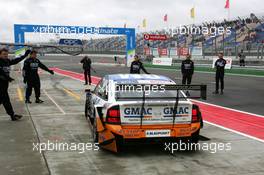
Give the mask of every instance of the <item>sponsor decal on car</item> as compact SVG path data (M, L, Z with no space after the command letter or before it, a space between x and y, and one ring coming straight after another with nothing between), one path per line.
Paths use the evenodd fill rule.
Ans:
M166 130L146 130L145 132L145 136L148 137L170 137L170 134L172 132L168 129Z

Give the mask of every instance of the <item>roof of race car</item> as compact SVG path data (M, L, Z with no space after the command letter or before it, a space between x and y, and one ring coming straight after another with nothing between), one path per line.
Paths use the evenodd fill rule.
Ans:
M159 82L159 81L163 83L176 83L173 80L165 76L152 74L112 74L107 76L108 79L114 81L118 83L136 83L134 84L141 83L147 83L147 81L151 81L148 83L155 82Z

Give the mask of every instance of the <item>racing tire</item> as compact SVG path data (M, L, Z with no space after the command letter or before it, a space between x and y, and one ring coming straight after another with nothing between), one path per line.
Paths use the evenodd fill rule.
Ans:
M91 110L89 114L91 115L88 115L88 117L92 125L94 124L95 116L95 108L92 113L92 111ZM92 118L92 116L93 116L93 117Z
M181 139L181 141L185 144L185 148L184 150L180 150L182 151L189 152L196 151L196 147L199 141L199 137L200 137L199 135L200 129L198 130L189 137Z
M93 134L92 132L93 137L93 141L94 143L98 143L98 137L97 126L97 122L95 118L93 120Z
M200 130L200 129L195 132L195 134L194 132L190 138L189 142L192 143L196 143L196 145L199 141L200 135L199 137Z
M87 101L86 99L85 106L85 118L88 119L88 114L89 116L88 111L88 106Z
M189 145L187 150L185 151L190 152L196 151L196 147L199 141L199 137L200 129L198 130L194 133L193 133L189 139L188 140L186 144L187 144Z
M85 108L84 111L85 117L87 120L90 114L88 104L88 100L86 100L85 103Z
M120 153L124 151L124 141L122 137L118 135L115 135L116 144L117 148L117 152Z

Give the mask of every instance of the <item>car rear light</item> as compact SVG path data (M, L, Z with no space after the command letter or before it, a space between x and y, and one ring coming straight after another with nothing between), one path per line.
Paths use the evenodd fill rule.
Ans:
M193 104L192 115L192 123L200 122L199 111L199 110L198 106L194 105Z
M110 108L109 108L107 112L106 121L107 123L112 124L119 124L121 123L120 118L120 111L119 106L114 106Z

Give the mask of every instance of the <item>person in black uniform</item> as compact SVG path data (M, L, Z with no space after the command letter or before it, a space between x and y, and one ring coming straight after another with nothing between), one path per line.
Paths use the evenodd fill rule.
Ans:
M91 85L91 68L92 70L91 63L92 65L91 59L86 56L79 62L83 64L83 68L84 72L85 84L83 85L87 85L88 84L88 80L89 78L89 85ZM87 78L88 76L88 79Z
M30 54L30 57L26 60L25 60L23 69L24 81L27 85L26 92L26 98L25 103L33 103L30 101L30 97L32 93L32 88L34 88L35 94L35 98L36 98L35 102L38 103L43 103L44 101L40 99L40 89L41 87L40 80L38 72L38 68L40 68L48 72L53 75L54 74L53 70L51 70L48 68L43 64L41 62L38 58L37 60L37 51L33 50Z
M29 50L26 51L24 55L18 58L14 59L8 59L8 50L6 49L1 49L0 52L0 104L3 104L7 114L10 115L12 121L14 121L18 120L22 118L22 115L16 115L11 104L8 92L9 82L15 80L10 77L10 66L18 63L28 56L31 51Z
M238 55L240 64L240 67L243 66L245 67L245 62L246 56L243 51L242 49L241 51Z
M144 68L143 64L139 59L138 55L135 55L134 58L135 59L131 64L130 70L130 74L140 74L140 70L142 69L144 73L145 72L147 74L151 74L149 73L148 73L146 69Z
M219 53L218 57L219 57L215 63L216 75L215 80L216 78L216 88L215 92L212 93L217 94L219 93L219 80L221 84L221 94L223 94L224 86L224 76L226 61L223 57L223 53Z
M185 57L187 58L183 61L182 62L181 66L182 78L182 84L185 85L186 85L187 82L187 85L190 85L192 80L192 78L194 71L194 63L191 59L191 55L189 54Z

